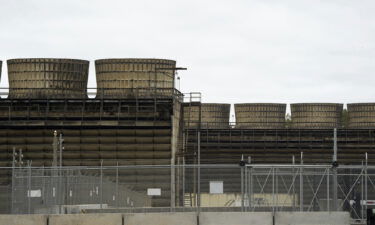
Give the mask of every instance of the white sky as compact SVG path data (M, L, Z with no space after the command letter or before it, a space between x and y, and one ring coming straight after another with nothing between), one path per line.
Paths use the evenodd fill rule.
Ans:
M11 58L24 57L54 57L86 59L91 61L89 87L95 86L94 60L102 58L129 57L164 58L177 60L178 66L187 67L187 71L180 72L181 80L181 88L183 92L197 91L202 93L204 102L242 103L249 102L279 102L283 103L304 102L338 102L342 103L374 101L375 91L375 0L225 0L138 0L134 1L94 0L0 0L0 59L4 61ZM2 87L7 86L6 66L3 66Z

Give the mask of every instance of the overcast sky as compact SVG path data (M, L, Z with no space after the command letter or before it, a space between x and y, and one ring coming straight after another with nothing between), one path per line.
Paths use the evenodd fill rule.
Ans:
M136 0L132 1L94 0L0 0L0 59L4 61L11 58L22 57L54 57L86 59L91 61L89 87L95 86L94 60L102 58L129 57L163 58L177 60L178 66L187 67L187 71L180 72L182 92L201 91L205 102L241 103L250 102L339 102L343 103L375 101L375 0L230 0L226 1L216 0ZM6 66L3 66L2 87L7 86Z

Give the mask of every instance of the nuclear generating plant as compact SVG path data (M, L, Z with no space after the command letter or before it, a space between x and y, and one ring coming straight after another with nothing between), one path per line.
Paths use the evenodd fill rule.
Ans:
M343 103L291 103L289 117L286 103L261 103L251 102L234 104L232 117L230 103L204 103L199 93L181 93L176 86L176 71L186 69L178 66L175 60L144 58L129 58L99 59L95 61L96 87L93 97L88 87L89 61L76 59L33 58L7 60L9 87L0 97L0 167L15 167L14 152L22 150L23 161L29 163L29 167L56 167L56 153L54 149L57 137L61 134L61 168L109 167L105 175L109 183L115 179L117 183L132 184L131 188L121 190L139 197L136 202L147 203L149 207L184 206L197 204L201 196L197 189L207 194L210 190L209 181L214 177L225 183L225 190L234 193L240 193L244 177L237 169L228 166L245 162L259 165L269 163L284 165L293 163L324 164L340 163L340 165L363 165L364 154L369 165L375 163L374 141L375 137L375 103L348 103L346 110ZM11 170L0 170L0 187L10 188L14 178ZM1 207L1 204L10 204L9 195L0 194L0 212L9 212L7 207ZM149 187L160 190L160 194L150 197L144 197ZM78 176L96 176L98 171L92 170ZM202 186L196 183L184 183L189 180L202 179ZM305 198L316 198L313 192L301 197L300 202ZM332 159L332 150L338 149L337 160ZM200 171L195 165L207 165L208 169ZM272 193L273 189L262 187L262 192ZM212 170L209 166L220 165L221 169ZM119 171L112 168L122 166L128 169ZM152 170L153 166L162 166L160 170ZM69 181L62 181L68 187ZM96 189L91 187L90 194Z

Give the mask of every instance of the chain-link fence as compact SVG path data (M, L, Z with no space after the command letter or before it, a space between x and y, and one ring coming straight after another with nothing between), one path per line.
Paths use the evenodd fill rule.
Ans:
M366 210L372 208L375 203L375 166L360 165L356 166L306 165L278 165L244 164L243 166L235 165L190 165L168 166L139 166L87 167L26 167L2 168L3 174L1 189L1 212L17 214L34 213L48 213L109 212L192 211L343 211L349 211L352 217L356 219L362 219L366 217Z

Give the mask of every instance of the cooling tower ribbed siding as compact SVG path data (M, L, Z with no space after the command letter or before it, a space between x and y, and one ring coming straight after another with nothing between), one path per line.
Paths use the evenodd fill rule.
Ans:
M285 122L286 104L270 103L246 103L242 104L235 104L236 128L262 129L284 128Z
M347 104L348 113L349 119L348 127L351 128L375 128L375 103L354 103L350 104Z
M125 58L120 59L104 59L96 60L95 62L97 85L98 90L97 97L114 98L133 97L131 96L146 97L158 95L161 96L172 96L174 87L174 69L176 66L176 61L161 59L147 59Z
M225 128L229 128L230 108L230 104L210 103L201 103L201 128L204 129L209 128L216 129ZM184 106L184 120L185 128L197 128L199 123L199 106Z
M310 129L323 129L338 128L341 126L340 122L341 118L341 114L343 110L343 104L333 103L297 103L295 104L291 104L291 108L292 126L294 128L305 129L303 128Z
M65 98L70 99L87 97L87 86L89 66L89 61L72 59L40 58L31 58L29 59L12 59L7 61L9 81L9 98L17 99L18 98L45 99L56 99Z

